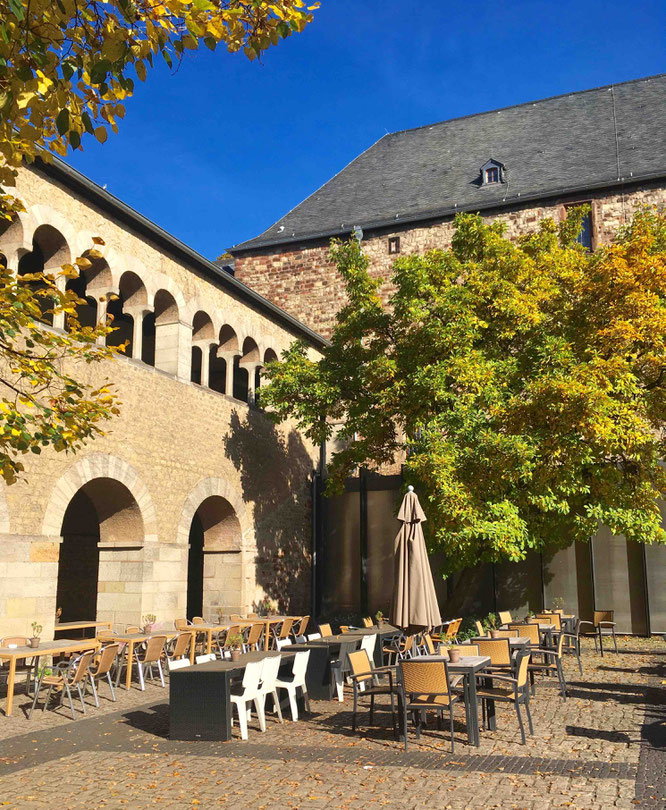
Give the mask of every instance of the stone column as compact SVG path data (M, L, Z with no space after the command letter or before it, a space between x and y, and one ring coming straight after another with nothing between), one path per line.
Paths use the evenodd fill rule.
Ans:
M143 321L146 314L152 311L150 308L142 304L131 306L124 305L123 309L124 313L130 315L133 319L132 352L132 359L142 360L143 330Z
M256 363L244 365L248 373L248 404L251 406L255 405L256 401L256 388L255 383L256 369L260 367L262 363L256 362Z
M108 293L101 294L97 292L93 293L88 293L94 296L97 302L97 324L106 325L107 314ZM106 339L105 335L97 338L97 344L101 345L105 345Z
M53 317L53 327L64 331L66 323L65 322L65 312L56 312ZM60 292L65 292L67 280L66 276L58 276L56 279L56 286ZM45 274L52 272L57 273L61 268L52 268L50 269L45 269Z
M235 356L240 356L239 352L223 351L219 348L216 356L221 357L225 360L226 364L225 394L228 396L233 397L233 390L234 360Z
M201 351L202 356L201 365L201 387L209 387L210 369L210 344L206 342L200 342L195 345L198 345Z

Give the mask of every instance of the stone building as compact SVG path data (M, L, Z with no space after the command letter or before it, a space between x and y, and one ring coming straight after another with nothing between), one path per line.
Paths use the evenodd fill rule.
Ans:
M327 255L330 239L358 235L374 276L386 279L396 255L449 247L456 212L469 211L505 221L510 237L533 230L544 216L560 220L569 206L588 202L591 210L580 238L590 248L610 239L640 205L666 205L666 151L665 146L666 74L418 127L386 135L258 237L231 248L237 277L325 337L329 337L344 296L341 282ZM666 632L666 547L641 547L602 530L591 542L548 554L530 554L525 563L482 566L439 582L442 611L451 615L480 615L494 609L537 610L559 597L582 617L591 618L592 610L613 608L621 632ZM333 502L321 501L321 536L318 541L319 593L323 605L351 611L387 609L391 594L393 510L400 486L399 476L368 476L349 482L348 491ZM383 296L390 294L390 283L382 284Z
M348 238L353 229L361 229L363 250L371 261L371 273L386 279L395 256L449 246L455 213L469 210L506 221L509 236L533 230L542 217L561 218L570 204L591 203L591 213L582 237L591 247L612 237L619 226L629 221L637 205L666 203L666 157L663 126L666 95L665 74L437 123L384 136L298 206L257 237L231 248L237 277L325 337L329 336L343 298L342 285L327 255L330 238Z
M146 613L155 613L160 621L216 611L246 611L263 596L278 597L283 607L306 611L309 606L310 571L310 480L316 453L289 424L275 428L254 404L264 362L276 356L298 336L307 340L315 353L322 341L316 334L57 159L53 164L21 170L17 189L27 211L2 228L0 247L10 267L20 274L37 269L55 269L90 250L93 235L104 239L103 254L81 278L70 282L88 305L80 312L82 323L93 324L111 311L119 330L107 339L130 344L125 356L91 367L81 364L73 373L98 384L108 377L116 384L122 404L120 416L108 423L108 433L74 456L51 451L25 456L26 479L12 486L0 485L0 608L3 635L27 634L33 619L43 625L45 638L51 635L57 606L63 608L62 620L108 619L120 625L138 623ZM119 296L106 304L109 292Z

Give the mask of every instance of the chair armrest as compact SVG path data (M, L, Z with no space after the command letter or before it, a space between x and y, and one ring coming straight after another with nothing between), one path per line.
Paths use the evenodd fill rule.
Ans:
M485 673L482 672L474 674L477 679L489 678L493 680L498 680L507 682L513 684L517 684L517 679L513 677L501 675L497 675L492 673Z
M594 623L590 621L580 621L578 625L580 629L583 625L589 625L589 626L594 628Z
M612 627L616 626L616 622L612 621L601 621L598 623L598 627Z
M557 657L558 655L557 651L552 649L544 648L531 648L530 651L533 654L549 655Z

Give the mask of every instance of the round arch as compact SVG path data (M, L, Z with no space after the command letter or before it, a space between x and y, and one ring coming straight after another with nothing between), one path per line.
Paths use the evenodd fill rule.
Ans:
M129 491L137 505L142 519L145 542L157 542L157 522L155 509L151 495L135 469L127 462L117 457L107 454L96 453L79 460L70 467L58 480L53 488L46 508L42 525L42 534L54 536L60 535L66 511L72 499L83 486L96 479L111 479L123 485Z
M241 536L245 541L251 528L243 499L239 492L223 479L217 478L207 478L200 481L187 497L184 502L177 530L176 540L178 544L186 546L189 541L190 528L195 514L204 501L212 497L221 498L227 501L233 509L240 525Z

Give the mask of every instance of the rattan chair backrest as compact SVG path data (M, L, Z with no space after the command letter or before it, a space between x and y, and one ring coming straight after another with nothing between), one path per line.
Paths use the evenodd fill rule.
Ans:
M204 624L204 618L200 616L194 616L192 619L192 623L195 625L200 624Z
M356 679L362 681L372 678L372 668L370 660L367 653L364 649L360 649L360 650L348 653L348 658L352 674L355 676L362 676Z
M260 618L258 613L254 612L250 613L248 613L247 616L248 619L256 619Z
M555 613L537 613L536 618L540 620L544 623L548 623L554 625L557 631L561 631L561 618L559 614Z
M423 695L432 694L443 694L447 695L450 693L447 666L445 661L419 661L417 658L400 662L402 681L406 693Z
M510 628L506 630L499 630L495 631L495 638L517 638L519 635L518 631Z
M403 653L411 652L414 645L414 641L415 637L414 635L408 635L404 637L402 648Z
M466 643L457 647L460 652L460 656L480 656L478 643Z
M309 623L310 617L308 614L307 616L303 616L298 624L298 626L295 630L295 635L300 636L304 636Z
M283 621L278 638L283 640L289 637L294 621L292 618L287 618Z
M230 626L226 631L225 640L224 638L223 647L225 649L230 649L230 641L231 637L236 636L240 633L240 627L236 625L234 626Z
M462 618L457 618L450 621L446 629L445 635L447 639L453 639L457 634L459 629L462 622Z
M430 634L426 633L423 638L424 638L425 648L426 646L427 653L431 655L436 654L436 648L432 638Z
M18 646L28 646L28 637L11 636L2 638L0 646L6 647L10 644L15 644Z
M120 644L116 642L105 646L97 653L97 666L93 674L97 677L101 677L107 674L110 670L120 650Z
M510 628L518 631L518 636L528 638L530 645L539 646L540 644L540 635L539 626L534 623L511 623Z
M501 624L509 624L512 620L511 611L499 611L499 618Z
M481 656L489 656L491 660L491 665L496 666L510 666L511 662L510 647L508 639L499 638L501 639L480 639L476 641Z
M191 646L193 638L193 633L184 632L179 634L176 638L171 657L174 658L179 658L189 656Z
M373 626L373 622L371 618L369 617L364 617L363 620L363 625L365 628L369 628Z
M247 637L247 644L254 645L258 643L261 637L264 627L263 623L256 623L251 625Z
M127 626L125 632L128 634L137 634L142 632L140 627L138 626Z
M527 683L528 671L528 667L530 659L530 655L528 651L523 652L521 651L518 656L516 677L518 688L525 687Z
M158 661L160 658L165 644L167 640L166 636L160 635L151 636L146 643L145 651L142 659L144 663L152 663Z
M95 650L91 650L84 653L72 662L72 665L69 671L68 681L70 685L75 685L85 679L87 676L92 659L95 654Z
M181 631L185 630L187 627L191 626L190 622L185 618L181 618L174 621L174 626L176 630Z
M326 623L319 625L319 630L322 637L330 636L333 635L331 625Z
M243 617L241 615L237 614L231 614L230 617L230 621L237 621L242 620Z
M527 617L526 622L526 623L531 624L540 625L538 624L543 623L538 618L534 616Z
M350 632L350 627L347 625L340 625L340 632L341 634L345 634Z
M486 631L484 629L482 624L479 620L475 620L475 622L476 630L479 636L483 636L486 635Z
M597 626L601 622L614 622L614 610L607 610L599 611L595 610L593 618L594 625Z

